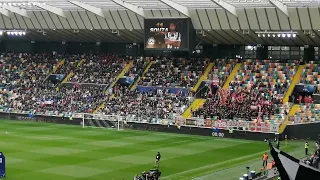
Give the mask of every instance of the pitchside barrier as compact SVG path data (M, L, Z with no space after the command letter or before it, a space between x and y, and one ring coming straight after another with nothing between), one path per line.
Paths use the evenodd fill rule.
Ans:
M145 117L139 117L135 115L120 116L97 114L83 114L83 113L63 115L44 115L36 114L36 115L25 113L14 113L0 112L0 119L19 120L26 121L43 122L78 125L84 127L118 128L119 129L127 128L152 131L157 131L175 133L191 134L196 135L211 136L219 138L234 138L256 140L263 140L267 138L273 138L279 127L279 124L261 123L255 123L250 121L218 120L194 118L187 119L180 116L175 116L174 114L168 119ZM232 133L230 133L230 129L234 129Z

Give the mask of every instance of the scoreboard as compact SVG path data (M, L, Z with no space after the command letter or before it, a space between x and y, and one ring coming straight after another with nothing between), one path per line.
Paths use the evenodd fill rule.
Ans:
M145 50L179 51L190 51L190 48L193 48L195 43L195 32L190 18L166 18L148 19L146 18L144 22L145 36Z

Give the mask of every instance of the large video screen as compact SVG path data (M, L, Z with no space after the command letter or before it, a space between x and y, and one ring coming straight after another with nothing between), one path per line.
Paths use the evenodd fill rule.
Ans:
M161 19L145 19L144 23L145 33L145 49L156 50L189 50L189 37L190 19L186 18L165 18Z

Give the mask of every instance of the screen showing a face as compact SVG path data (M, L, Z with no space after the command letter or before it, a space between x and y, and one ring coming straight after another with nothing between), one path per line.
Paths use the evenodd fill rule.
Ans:
M144 23L145 29L145 48L148 49L157 49L184 50L188 49L188 19L178 18L174 19L145 19Z

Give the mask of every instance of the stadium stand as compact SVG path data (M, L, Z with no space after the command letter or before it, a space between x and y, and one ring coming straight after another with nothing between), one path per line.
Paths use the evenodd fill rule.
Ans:
M136 58L133 63L133 66L129 69L130 70L126 72L125 75L126 76L137 78L141 76L142 76L143 73L145 69L149 64L149 61L143 57L139 57L141 58Z
M207 79L211 80L218 79L219 81L219 85L221 88L230 74L232 70L236 63L236 61L235 60L225 59L217 59L214 63L214 65L209 75L209 78Z
M45 57L40 55L20 57L15 55L9 55L2 65L1 77L3 77L1 85L1 103L3 111L19 112L39 114L56 115L85 112L90 113L95 109L109 96L105 94L106 86L96 85L90 86L86 86L79 83L64 84L56 89L56 85L46 79L50 74L58 61L49 57ZM67 74L71 71L77 71L77 58L69 58L67 62L58 69L56 73ZM85 66L84 71L85 71L93 66Z
M141 119L145 122L161 122L162 119L173 119L175 115L179 115L183 113L185 109L189 106L190 102L189 98L184 96L177 95L166 92L166 90L154 90L147 93L142 93L135 90L131 92L129 88L122 86L115 86L113 92L115 96L112 98L107 99L105 107L98 111L102 113L108 114L128 116L132 119Z
M320 86L320 62L315 61L311 61L305 65L305 69L304 69L302 74L301 75L300 79L300 83L304 84L308 84L317 85L319 88Z
M35 55L25 54L17 54L11 53L5 55L1 64L1 70L0 74L1 82L1 106L4 111L12 109L16 109L23 110L32 105L32 103L35 99L34 93L38 91L40 88L53 85L49 83L44 83L49 74L53 71L58 60L57 60L51 56L48 56L44 54Z
M69 55L71 56L65 57L67 59L65 63L60 68L59 67L55 73L58 74L62 74L66 75L71 72L75 70L77 66L81 59L81 57L77 56L73 56Z
M86 60L80 67L75 70L74 75L68 80L72 82L84 83L105 84L108 86L113 82L114 82L116 77L120 73L127 63L126 60L120 57L113 55L108 55L104 56L93 56Z
M285 118L290 108L288 104L282 104L282 99L286 91L295 72L295 66L294 61L289 63L283 63L264 60L261 61L257 60L248 60L243 62L243 65L233 81L232 81L228 90L221 89L214 95L208 98L205 104L197 111L193 112L193 116L204 116L205 118L228 119L237 118L269 120L280 122Z
M149 70L141 80L140 79L139 85L148 86L176 87L194 87L198 81L201 75L204 71L208 63L208 62L196 59L189 60L178 58L169 59L163 58L165 59L157 59L155 63L151 66Z
M294 123L303 123L312 122L316 122L320 120L320 104L301 104L300 103L299 108L296 112L293 118L291 118L291 121Z
M320 104L313 104L312 98L310 94L296 94L296 103L298 103L295 107L295 111L290 114L290 119L291 123L298 123L315 122L320 120ZM315 93L319 93L320 85L320 76L319 74L320 70L320 66L319 62L315 61L311 61L307 63L306 63L302 73L300 77L300 83L304 85L308 85L315 86Z

